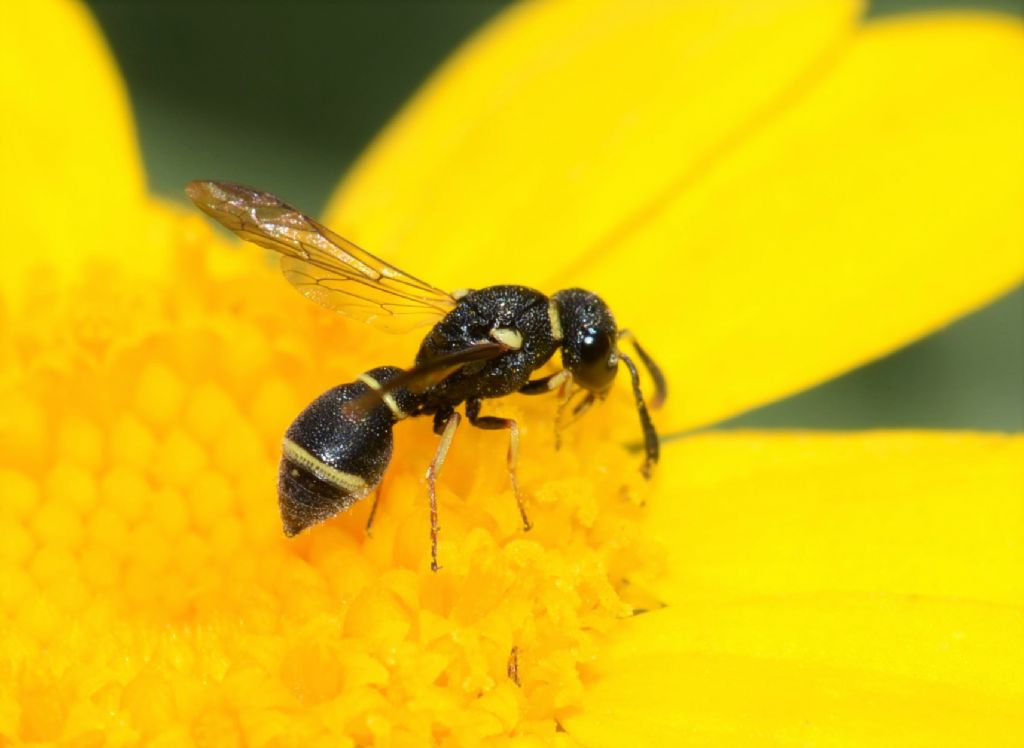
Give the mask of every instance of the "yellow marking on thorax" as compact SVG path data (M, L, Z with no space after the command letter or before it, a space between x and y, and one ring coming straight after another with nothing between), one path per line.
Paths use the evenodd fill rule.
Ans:
M490 331L490 336L496 341L513 350L518 350L522 347L523 339L519 331L509 328L495 328Z
M472 292L472 289L462 288L451 292L451 297L457 301L462 299Z
M407 419L408 415L398 405L396 400L391 392L385 392L381 398L397 420ZM383 388L381 384L374 378L368 374L362 374L356 378L365 384L375 391L381 392Z
M548 308L548 312L552 336L554 340L559 341L563 340L563 332L561 324L559 311L556 303L553 299L549 299Z
M285 457L295 463L301 466L321 479L339 488L347 490L352 494L364 495L369 489L367 482L360 476L342 471L327 464L287 437L283 441L282 450Z

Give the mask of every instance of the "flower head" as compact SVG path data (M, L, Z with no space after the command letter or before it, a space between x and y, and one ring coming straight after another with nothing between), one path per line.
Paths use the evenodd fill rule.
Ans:
M273 492L282 431L313 396L375 365L410 361L416 340L369 335L358 322L330 316L292 292L254 251L237 252L193 212L146 197L119 80L91 23L77 5L34 3L3 34L9 129L23 148L5 160L5 204L15 207L0 333L0 486L0 738L65 745L231 746L563 744L881 742L957 743L983 724L990 745L1019 734L1024 660L1015 631L1023 602L1020 438L961 434L708 434L670 443L652 484L639 477L639 458L622 447L636 428L630 393L620 388L554 451L550 403L520 397L487 404L523 426L520 476L536 526L524 535L503 465L504 434L461 433L439 482L444 571L431 573L423 471L436 442L427 422L402 423L371 537L364 532L368 501L292 540L282 535ZM898 345L1005 289L1021 277L1021 99L1009 94L1024 61L1020 26L994 17L949 16L860 25L845 4L545 4L512 9L460 52L372 147L333 203L326 221L413 273L426 238L448 247L429 279L444 288L522 281L550 291L577 285L598 290L664 365L672 385L663 430L702 424L816 381ZM479 248L519 258L514 271L478 260ZM70 50L76 65L54 64L54 45Z

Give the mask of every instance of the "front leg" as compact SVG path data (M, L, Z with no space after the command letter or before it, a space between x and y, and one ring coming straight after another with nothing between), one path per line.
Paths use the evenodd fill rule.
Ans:
M519 390L519 394L530 395L539 395L554 391L558 391L559 405L555 421L554 436L554 446L556 450L560 449L561 443L561 432L564 426L563 419L563 414L572 396L572 376L569 370L563 369L553 374L530 381ZM574 417L579 415L589 407L590 403L586 402L577 406L574 412Z
M516 472L519 449L519 429L516 420L490 416L484 417L480 416L481 399L473 399L466 402L465 408L467 417L473 426L487 430L510 429L510 440L507 455L507 462L510 480L517 503L523 524L524 531L530 530L532 526L527 516L523 500L519 488Z
M571 380L571 375L568 370L564 369L554 374L529 381L518 392L525 395L535 395L544 394L565 387Z

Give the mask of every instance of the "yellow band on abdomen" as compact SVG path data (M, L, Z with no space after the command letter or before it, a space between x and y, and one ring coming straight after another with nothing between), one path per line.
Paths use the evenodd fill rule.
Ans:
M398 405L392 393L388 392L381 396L382 400L392 413L397 420L407 419L408 415ZM368 374L362 374L357 377L357 380L362 382L377 392L381 392L383 388L378 381Z
M360 476L342 471L327 464L293 441L286 437L283 441L282 449L284 457L309 471L322 480L347 491L352 494L365 495L369 489L367 482Z

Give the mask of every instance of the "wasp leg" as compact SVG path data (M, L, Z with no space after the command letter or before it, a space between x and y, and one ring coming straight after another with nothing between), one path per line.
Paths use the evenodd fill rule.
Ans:
M510 480L517 503L523 524L524 531L529 531L532 527L527 515L518 483L516 471L519 451L519 429L515 420L505 418L488 416L480 417L481 400L477 399L466 401L466 414L471 424L476 427L487 430L510 429L510 440L507 455L507 462Z
M452 410L445 421L435 416L435 432L438 432L440 424L445 424L440 432L441 439L432 461L426 473L426 479L428 483L430 510L431 536L431 569L435 572L442 568L438 565L437 556L438 533L440 529L438 523L436 489L436 478L445 460L455 434L462 417Z
M586 413L596 400L594 393L578 388L574 391L567 389L560 402L555 421L555 449L559 450L561 446L561 435L563 430L572 424ZM565 413L574 398L582 392L583 396L572 408L567 419Z
M519 393L526 395L534 395L545 394L563 387L571 377L571 375L568 370L564 369L557 373L530 381L519 390Z
M629 370L634 397L644 436L645 461L642 467L642 475L648 480L651 476L653 465L657 463L659 458L659 440L643 398L643 394L640 388L639 375L636 366L630 358L620 352L620 357Z
M539 395L554 391L558 391L560 402L555 422L554 445L556 450L560 449L561 443L561 420L563 412L571 394L572 375L566 368L551 375L529 381L518 392L525 395Z
M514 682L516 686L521 687L521 682L519 674L519 647L514 645L511 649L509 659L507 665L507 676Z
M372 527L378 506L383 480L377 486L374 492L374 496L369 515L366 522L365 531L367 535L372 537Z

